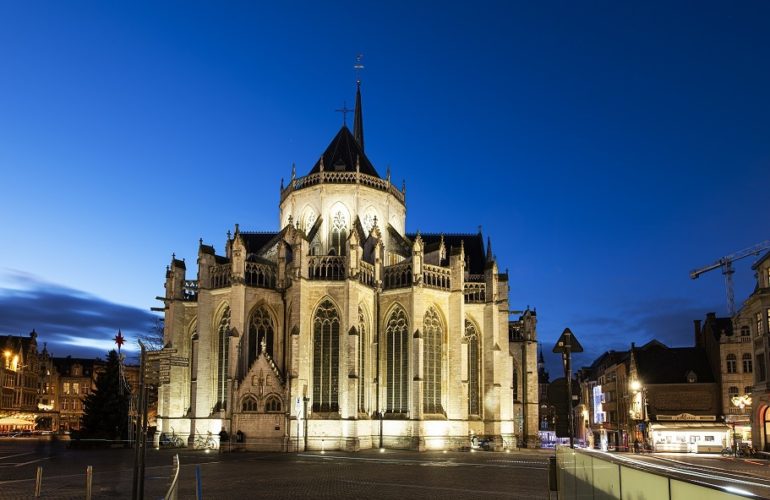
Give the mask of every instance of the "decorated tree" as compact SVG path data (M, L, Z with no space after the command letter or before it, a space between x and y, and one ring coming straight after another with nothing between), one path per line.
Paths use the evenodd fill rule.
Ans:
M116 439L128 439L128 417L131 394L130 388L121 375L121 362L117 352L113 350L108 354L104 370L97 375L95 389L84 399L84 414L82 418L81 436L91 438Z

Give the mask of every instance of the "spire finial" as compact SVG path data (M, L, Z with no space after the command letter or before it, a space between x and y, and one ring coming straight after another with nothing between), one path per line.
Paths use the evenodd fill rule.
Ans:
M489 261L493 260L493 257L491 243L491 239L488 235L487 242L487 253L486 260Z
M343 106L340 108L334 111L342 113L343 117L343 126L346 126L346 114L352 110L346 106L346 101L343 101Z
M356 141L360 146L362 151L364 151L364 136L362 114L361 87L360 72L364 67L362 63L363 55L359 53L356 58L356 62L354 66L356 73L356 86L357 84L356 98L354 116L354 126L353 135Z
M294 162L292 162L292 175L291 179L294 180L296 177L296 166Z

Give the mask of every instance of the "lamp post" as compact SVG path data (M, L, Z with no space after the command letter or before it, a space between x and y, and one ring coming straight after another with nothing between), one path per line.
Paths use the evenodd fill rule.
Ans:
M731 403L736 407L740 408L741 414L745 413L745 408L752 405L752 401L751 394L745 394L741 396L733 396L731 399ZM737 441L736 426L735 419L732 423L733 443L733 450L734 456L737 456L738 445ZM749 426L751 427L752 420L752 416L750 411L749 418Z
M633 409L629 411L633 419L641 423L644 425L641 435L643 444L647 443L648 424L647 419L648 415L647 410L647 399L646 388L642 382L637 379L633 379L630 383L629 386L634 396Z

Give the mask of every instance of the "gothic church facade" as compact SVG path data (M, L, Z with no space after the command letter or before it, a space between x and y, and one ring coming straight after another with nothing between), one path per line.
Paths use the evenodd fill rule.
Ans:
M161 355L158 430L195 444L195 436L217 434L223 429L239 440L228 447L261 450L400 448L405 449L457 449L468 447L474 436L493 436L496 449L537 444L536 314L528 309L510 321L508 273L500 273L494 256L480 234L407 234L405 192L380 175L365 154L360 88L358 84L353 133L344 125L306 176L292 176L288 186L281 185L279 232L245 232L237 225L227 238L222 256L201 241L198 252L197 279L188 279L185 261L173 258L165 278L165 347Z

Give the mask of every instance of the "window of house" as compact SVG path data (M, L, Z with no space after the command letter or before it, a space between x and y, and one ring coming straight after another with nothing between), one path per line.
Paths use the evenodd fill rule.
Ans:
M761 313L757 312L759 313L756 313L756 326L757 336L763 335L762 317Z
M282 405L281 404L281 400L276 396L273 395L268 397L265 403L265 412L281 412Z
M728 396L731 398L739 395L739 391L738 387L734 386L730 386L728 390Z
M252 396L246 396L242 402L242 412L256 412L258 407L256 398Z
M330 246L329 254L340 255L345 255L346 248L345 248L347 237L347 223L345 215L339 210L333 217L331 223Z
M750 329L748 326L744 325L745 326L742 326L740 330L742 338L743 337L749 337L750 335Z
M229 307L224 310L220 319L218 329L218 368L217 373L218 377L217 384L217 407L220 409L225 409L227 404L227 382L229 359L230 314Z
M736 373L737 371L737 357L733 354L728 354L726 357L726 372L729 373Z
M480 399L480 379L479 375L480 371L479 342L479 337L475 325L470 321L465 319L465 339L468 345L468 411L470 415L481 415ZM514 401L518 399L518 387L514 369L513 387L514 385Z
M65 382L64 384L63 382L63 394L67 395L70 394L70 384L69 382Z
M386 385L387 389L386 400L386 411L390 413L406 413L408 409L408 364L409 356L408 345L409 339L408 331L409 325L405 311L400 307L396 307L390 314L386 323Z
M330 300L324 300L318 307L314 315L313 326L313 401L312 408L314 412L339 412L338 397L339 375L339 332L340 324L339 315L336 308Z
M423 323L424 334L423 353L424 360L423 409L424 413L439 413L443 412L441 401L441 386L443 339L443 328L439 316L434 308L430 308L425 315Z
M254 311L249 322L249 335L248 348L247 369L252 365L261 352L261 344L264 339L266 347L266 351L269 356L273 358L273 346L274 328L272 319L266 308L262 307Z
M761 353L760 355L756 355L756 365L758 369L757 376L757 381L761 382L765 381L766 377L766 371L765 366L764 357Z
M366 352L368 347L367 336L368 331L366 317L362 308L358 306L358 326L359 332L358 341L358 374L359 378L358 385L358 412L366 412L366 390L367 386L366 365Z
M752 386L745 386L744 389L744 394L750 395L751 393L752 395L753 390Z
M742 357L743 365L743 372L746 373L752 373L753 371L752 355L749 353L744 353Z
M79 394L80 390L80 384L77 382L76 382L72 384L72 393L76 395Z

